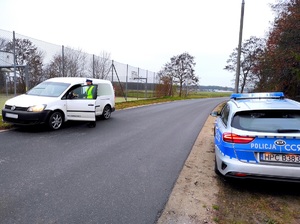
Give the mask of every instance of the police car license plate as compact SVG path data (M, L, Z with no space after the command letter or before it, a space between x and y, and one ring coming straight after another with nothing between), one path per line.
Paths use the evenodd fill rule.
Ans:
M6 113L5 115L6 117L11 118L18 119L18 114Z
M285 154L267 153L260 153L260 161L267 162L278 162L295 163L299 163L300 165L300 155L290 154Z

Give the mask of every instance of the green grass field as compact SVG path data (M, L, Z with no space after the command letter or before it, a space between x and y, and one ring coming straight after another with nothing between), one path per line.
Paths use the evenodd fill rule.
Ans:
M176 97L170 97L170 99L172 98L177 100L186 99L206 98L221 97L225 97L230 96L231 93L219 92L199 92L197 93L190 93L188 96L180 98L175 96ZM0 106L2 109L6 100L11 98L15 96L12 94L8 95L4 94L0 94ZM127 97L127 101L138 101L143 100L152 99L154 98L148 98L138 97L138 98L132 95L129 97ZM124 97L116 97L116 103L126 102L126 101ZM142 96L142 94L139 95Z
M6 100L13 97L15 95L8 95L8 96L4 94L0 94L0 106L2 109Z
M0 105L1 111L4 106L5 102L5 101L15 96L13 94L9 95L4 94L0 94ZM8 124L3 123L2 120L2 113L0 113L0 129L5 129L10 127L10 125Z
M194 99L203 98L224 97L229 97L231 93L217 92L200 92L196 93L190 93L188 96L184 97L180 97L176 96L172 97L156 98L147 98L127 97L127 102L124 97L116 97L116 110L122 109L130 107L145 105L150 105L148 104L167 102L178 100ZM14 97L14 94L10 95L0 94L0 105L1 109L2 109L5 103L5 101L13 97ZM6 124L2 122L2 115L0 112L0 129L10 128L10 125Z
M5 101L15 96L13 95L9 95L7 96L3 94L0 94L0 105L1 109L2 109L5 103ZM116 97L116 103L123 102L125 101L124 97ZM128 96L127 101L133 101L138 99L131 97L129 98Z

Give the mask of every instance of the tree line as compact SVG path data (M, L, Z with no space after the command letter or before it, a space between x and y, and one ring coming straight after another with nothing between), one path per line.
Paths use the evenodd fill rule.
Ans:
M254 92L271 91L282 91L291 98L297 98L300 94L300 0L277 0L277 4L272 4L271 7L275 15L274 20L269 29L268 34L265 38L261 38L253 36L243 42L241 48L241 73L239 76L239 92L250 91ZM4 39L0 39L0 50L3 51L11 52L15 49L17 65L29 65L27 72L30 78L30 86L33 86L48 78L57 77L90 77L103 79L107 78L110 65L110 54L104 52L99 56L92 59L88 59L86 54L79 50L73 50L67 47L62 55L61 53L54 55L50 63L43 64L44 52L40 51L29 39L17 39L13 42ZM159 83L156 87L157 96L173 96L175 93L181 96L188 94L188 87L198 85L199 78L195 73L195 58L185 51L184 53L171 57L169 62L165 63L161 70L158 73ZM17 74L18 92L26 92L26 71L24 67L17 67ZM238 49L235 48L226 62L227 64L223 69L236 73ZM3 75L0 75L0 79L3 79Z
M300 8L300 0L278 0L276 4L272 4L271 7L275 15L274 21L272 23L266 38L260 38L252 36L242 43L241 52L241 71L239 83L239 91L243 92L246 90L255 92L270 91L283 91L288 97L296 99L300 94ZM224 69L229 71L236 72L237 56L238 52L236 47L231 54Z
M275 15L274 20L269 29L268 33L265 38L261 38L253 36L243 42L241 48L241 52L239 82L239 92L243 92L247 91L254 92L283 91L287 97L297 99L300 95L300 0L279 0L274 4L270 5ZM174 91L179 90L179 96L181 96L185 86L186 88L191 84L196 86L200 79L195 75L194 65L195 67L194 57L186 53L171 57L170 61L165 64L159 73L160 81L160 89L161 95L169 96L174 95ZM234 81L235 79L237 66L238 48L235 48L226 62L227 64L224 69L234 73Z
M39 49L28 39L15 39L10 41L5 39L0 39L0 51L13 53L15 52L16 75L17 91L19 93L24 93L26 90L28 80L30 86L32 87L45 80L54 77L89 77L102 79L106 79L111 65L110 54L105 52L100 53L100 55L92 58L88 58L86 53L80 50L74 50L70 48L63 48L62 52L60 52L53 56L49 63L44 63L44 52ZM5 83L7 77L3 74L0 74L0 83ZM12 85L10 84L14 82L14 77L9 77L10 88L10 92L12 92ZM13 65L10 69L14 69Z
M9 76L8 78L2 71L0 75L0 83L5 83L7 78L9 81L9 92L13 94L13 84L15 80L17 84L16 87L18 93L23 93L27 91L28 84L31 88L32 87L47 79L57 77L89 77L101 79L107 79L111 66L110 54L102 51L102 55L88 59L86 54L80 50L75 50L68 48L64 48L63 51L56 54L52 58L49 63L44 63L44 52L39 49L28 39L15 39L10 41L5 39L0 39L0 51L13 53L15 51L15 60L17 77ZM160 84L157 85L156 89L156 96L160 96L173 95L177 90L176 86L179 86L179 94L181 97L183 87L187 85L191 85L199 81L198 80L194 73L194 65L195 67L194 57L186 53L182 54L171 58L171 62L167 63L165 69L158 73ZM164 85L166 81L165 76L172 77L171 88L167 87L168 88L167 92L160 90L165 89ZM10 65L10 70L14 69L14 66ZM114 87L118 90L118 85ZM2 87L2 91L4 91L4 87Z

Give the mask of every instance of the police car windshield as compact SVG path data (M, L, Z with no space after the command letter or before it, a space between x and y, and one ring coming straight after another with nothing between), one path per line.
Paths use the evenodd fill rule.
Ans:
M52 97L57 97L61 95L68 87L70 84L65 83L51 82L43 82L41 83L30 90L25 94L30 95L43 96Z
M233 118L232 123L232 127L243 130L250 131L261 132L284 133L292 133L299 132L300 122L300 111L296 110L262 110L256 111L247 111L237 112Z

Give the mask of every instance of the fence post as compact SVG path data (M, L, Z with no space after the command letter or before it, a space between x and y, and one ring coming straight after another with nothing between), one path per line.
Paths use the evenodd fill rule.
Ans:
M137 78L138 76L137 81L137 99L140 99L138 98L139 96L139 69L138 67L138 71Z
M152 95L154 98L154 94L156 98L155 87L156 89L156 76L155 78L156 75L154 71L153 76L153 83L152 87L153 95Z
M64 45L62 45L62 76L65 77L65 68L64 55Z
M125 99L127 103L127 99L128 85L128 68L129 70L128 65L127 63L126 76L125 90L126 88L125 92L126 90L125 97Z
M145 98L148 98L147 91L148 88L147 87L148 83L147 79L148 81L148 70L146 70L146 85L145 94Z
M15 39L15 31L13 31L13 45L14 59L14 95L16 95L16 48L15 44L16 46Z
M6 92L6 96L8 96L8 88L7 84L9 77L9 73L5 73L5 84Z
M26 85L25 90L27 92L29 88L29 71L28 64L26 64L25 67L25 78L26 76L25 85Z
M114 64L114 60L112 60L112 84L113 82L113 72Z
M92 73L94 79L95 77L95 65L94 67L95 61L95 56L93 53L92 57L93 55L92 60L92 64L93 62L92 67L92 71L93 69Z

